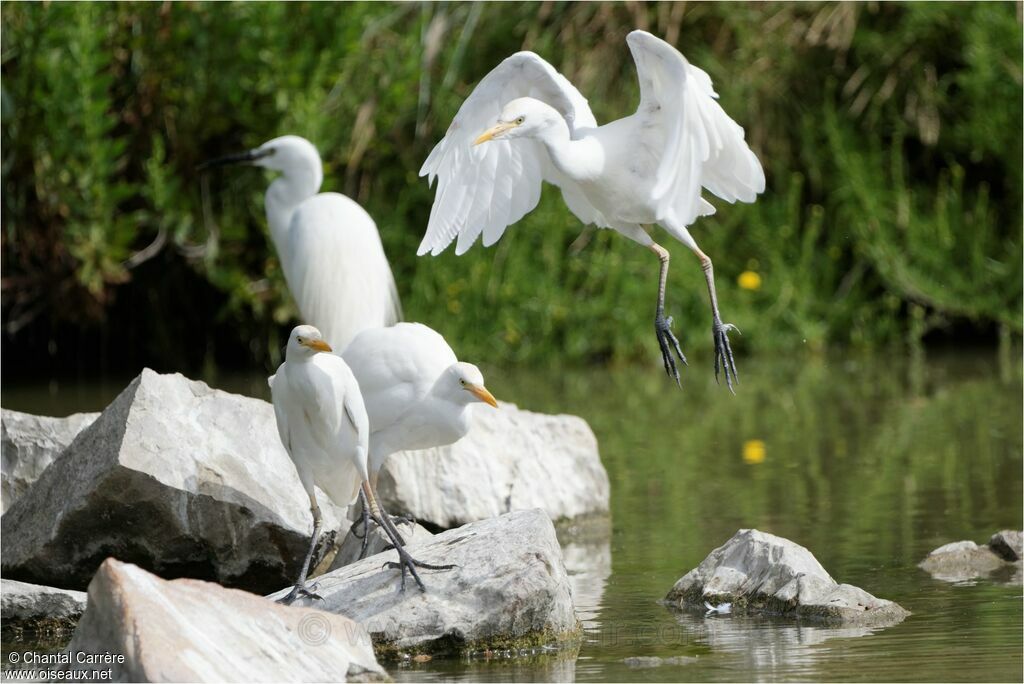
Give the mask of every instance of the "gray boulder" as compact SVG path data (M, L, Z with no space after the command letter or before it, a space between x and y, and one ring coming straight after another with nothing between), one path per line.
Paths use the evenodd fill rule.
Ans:
M1011 562L1020 561L1024 555L1024 532L1016 530L1003 530L993 535L990 539L988 543L990 549L1004 560Z
M278 436L272 407L266 402L221 392L177 374L164 376L145 369L62 454L2 517L3 552L2 569L6 578L84 589L101 562L110 555L122 558L167 577L190 576L264 592L290 581L305 551L312 525L308 499ZM338 528L339 517L327 496L320 496L327 531Z
M934 550L919 563L919 567L930 574L934 579L954 583L965 582L981 578L1019 584L1022 533L1020 531L1004 530L993 535L987 544L980 546L969 540L948 543Z
M87 595L83 592L20 582L3 578L0 582L0 612L5 630L12 629L16 634L24 631L47 634L70 633L86 608Z
M198 580L163 580L133 565L109 559L102 564L89 586L89 605L67 650L71 653L102 654L107 652L123 655L123 662L103 663L95 667L113 669L109 681L140 682L192 681L197 682L230 681L247 682L324 681L362 681L387 679L387 675L376 660L368 632L347 618L311 609L281 606L255 595ZM67 670L84 667L73 659Z
M502 403L497 411L483 406L474 409L471 430L461 441L447 447L392 454L381 471L378 484L379 494L389 512L412 514L417 520L445 529L519 510L542 508L554 520L607 512L609 508L609 480L600 460L596 438L586 422L578 417L566 415L547 415L521 410L511 404Z
M99 413L81 413L62 418L39 416L3 409L0 413L0 515L4 512L36 481L43 471L73 440L81 430L88 426L98 417Z
M576 637L579 625L574 613L570 585L552 523L542 510L518 511L444 532L418 545L412 553L418 560L433 564L456 564L455 568L443 571L419 570L427 589L424 593L409 578L405 591L401 591L398 569L382 569L383 563L397 559L393 550L341 568L317 578L317 591L324 601L301 599L296 604L309 605L349 617L364 626L372 636L379 655L396 655L401 652L464 654L483 649L518 649ZM270 598L278 598L288 591L283 590Z
M900 622L910 613L894 602L877 598L857 587L836 583L807 549L786 539L751 529L738 531L727 543L716 549L697 567L678 580L665 598L665 602L672 607L705 610L705 602L714 605L731 602L734 612L755 612L793 616L823 623L857 626L886 626Z

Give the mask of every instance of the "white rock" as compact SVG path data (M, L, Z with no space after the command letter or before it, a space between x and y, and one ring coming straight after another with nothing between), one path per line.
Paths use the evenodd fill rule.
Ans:
M110 653L124 655L124 662L98 666L113 669L111 681L159 682L175 681L214 682L358 681L386 679L386 674L376 660L369 635L362 627L343 617L311 609L281 606L255 595L198 580L163 580L133 565L109 559L102 564L89 586L89 605L67 650L71 653ZM65 669L77 669L83 666L73 662Z
M81 413L62 418L39 416L4 409L0 413L0 515L36 481L43 471L73 440L81 430L88 426L98 417L99 413Z
M981 546L970 540L947 543L935 549L919 563L919 567L929 573L934 579L954 583L966 582L980 578L1006 581L1012 584L1019 583L1015 571L1020 569L1019 552L1021 533L1009 530L994 534L987 545Z
M381 470L378 489L386 508L393 513L410 513L418 520L444 529L518 510L541 508L554 520L607 512L609 507L609 483L607 474L601 463L595 436L583 418L567 415L547 415L521 410L511 404L502 403L497 411L481 407L473 410L473 422L468 435L454 445L433 449L393 454Z
M716 549L697 567L679 579L664 600L672 607L702 609L705 601L715 604L731 602L734 611L780 613L835 624L866 626L883 626L901 622L910 613L893 602L877 598L859 588L846 584L837 584L807 549L786 539L751 529L738 531L727 543Z
M263 592L279 587L295 575L313 529L308 498L278 437L272 407L266 402L221 392L177 374L161 376L147 369L135 379L39 478L35 485L2 516L4 577L84 589L101 561L111 555L140 565L166 577L185 576L215 579L221 583ZM320 496L327 531L338 528L338 516L326 496Z
M300 599L299 603L351 617L371 632L378 654L409 650L446 653L465 653L484 648L505 648L557 641L576 636L579 627L573 608L570 585L552 523L542 510L516 512L444 532L414 548L413 557L430 564L456 564L455 568L443 571L419 570L428 590L421 592L410 577L405 591L401 591L398 569L382 569L382 564L397 558L392 550L317 577L317 592L325 600ZM270 598L278 598L287 592L286 588Z
M39 632L70 631L86 608L87 595L83 592L2 579L0 583L0 613L5 629L28 630Z

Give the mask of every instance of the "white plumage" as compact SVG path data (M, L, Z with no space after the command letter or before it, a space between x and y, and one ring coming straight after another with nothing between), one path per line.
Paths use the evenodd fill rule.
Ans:
M343 357L352 369L361 389L370 424L369 471L372 482L388 456L396 451L423 449L451 444L462 438L469 431L472 404L482 402L497 406L494 398L484 386L483 376L476 366L458 361L454 352L440 334L425 325L414 323L400 323L392 327L367 330L357 335L343 353Z
M627 38L640 82L640 103L634 114L598 127L585 99L569 81L535 53L521 52L509 57L484 77L460 108L444 138L436 145L419 172L437 184L434 204L418 254L439 254L457 237L456 254L463 254L482 234L485 247L494 243L506 229L538 205L542 180L559 186L567 206L582 222L613 229L656 252L663 263L655 324L666 370L678 380L671 348L686 362L662 311L669 252L653 242L644 225L657 223L701 257L711 293L717 369L721 359L730 388L736 372L726 334L733 326L720 322L710 260L699 248L686 227L700 216L714 213L714 207L700 196L703 187L727 202L752 201L766 186L760 162L745 142L743 129L723 112L708 74L691 64L671 45L644 31L632 31Z
M271 380L272 399L280 437L295 466L303 486L314 502L314 485L319 485L336 504L344 506L353 502L363 481L368 479L368 458L369 421L358 383L349 367L341 357L327 352L332 350L314 326L303 325L293 329L286 350L286 359Z
M277 251L287 283L303 319L316 326L335 347L341 349L361 330L391 325L401 319L400 304L394 280L374 221L358 203L339 193L318 193L323 180L322 163L316 148L307 140L298 136L289 135L273 139L250 151L208 162L205 167L227 163L249 163L282 173L270 185L265 196L265 207L272 240Z

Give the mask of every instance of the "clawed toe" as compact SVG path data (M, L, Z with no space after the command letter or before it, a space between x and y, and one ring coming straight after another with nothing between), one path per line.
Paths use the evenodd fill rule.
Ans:
M315 583L310 586L300 584L296 584L287 595L276 601L278 603L284 605L289 605L299 598L308 598L312 600L317 600L324 601L323 597L315 592L319 587L319 583Z
M672 332L671 327L673 320L672 316L667 318L659 314L655 320L655 328L659 346L662 356L663 364L667 375L676 381L681 388L681 379L673 355L673 350L684 365L688 365L677 339Z
M720 365L724 373L728 389L735 395L734 383L738 385L738 375L728 335L731 330L741 334L738 328L732 324L715 321L713 325L713 333L715 348L715 360L714 364L716 383L719 379L719 369Z
M414 558L403 548L397 548L399 559L398 561L390 561L384 564L384 567L391 569L401 569L401 591L405 591L407 574L411 574L421 591L426 591L425 586L420 577L416 569L417 568L432 570L449 570L458 566L451 564L440 565L425 563Z

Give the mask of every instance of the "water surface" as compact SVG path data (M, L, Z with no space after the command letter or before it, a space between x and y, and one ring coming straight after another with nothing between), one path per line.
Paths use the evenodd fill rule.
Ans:
M611 524L562 533L566 559L577 587L577 606L586 631L580 645L551 655L444 660L388 666L397 680L576 681L781 680L1022 681L1022 588L1005 577L951 583L932 578L915 566L932 548L959 539L983 542L998 529L1022 527L1022 387L1020 366L977 353L912 360L901 354L875 357L743 359L737 397L716 385L707 359L691 359L681 392L655 370L484 369L495 396L540 411L573 413L585 417L596 432L613 487ZM673 613L658 603L675 581L738 530L747 526L774 533L807 546L834 577L899 603L914 613L902 625L880 630L822 628L792 621ZM120 380L106 383L4 388L4 407L58 415L80 410L99 410L125 383ZM263 376L215 379L214 386L266 397ZM676 664L637 669L623 661L633 656L688 657Z

